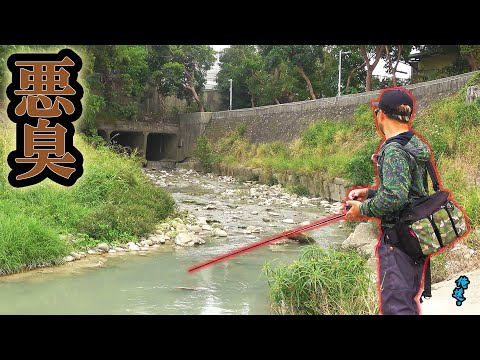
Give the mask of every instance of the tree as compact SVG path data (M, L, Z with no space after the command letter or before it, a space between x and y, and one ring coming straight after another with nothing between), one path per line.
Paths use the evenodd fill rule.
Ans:
M332 58L330 61L332 63L325 66L332 75L327 76L322 73L321 77L326 77L327 84L324 85L327 86L331 89L327 96L336 96L338 91L337 87L338 79L338 64L339 62L338 55L341 49L342 51L342 59L341 84L346 84L343 93L348 94L363 92L365 88L366 68L366 64L357 45L343 45L339 46L332 46L328 47L328 52ZM325 55L325 65L328 61Z
M373 72L381 58L384 50L384 45L375 45L375 47L367 45L358 45L363 58L367 67L366 86L366 91L371 91L371 81Z
M165 95L176 95L181 98L188 97L193 98L197 104L199 111L204 112L204 107L198 94L201 92L206 80L206 71L210 69L215 60L215 52L213 48L208 45L168 45L168 50L165 55L166 61L156 73L157 84L159 91Z
M396 76L397 68L400 62L406 63L409 55L412 50L413 45L385 45L385 55L384 55L386 59L385 63L385 67L388 73L392 74L392 78L393 86L397 86L397 80Z
M126 118L131 119L136 116L138 108L138 103L145 97L145 89L150 77L150 69L147 60L147 50L145 46L137 45L90 45L85 48L94 58L92 79L91 79L94 92L102 94L105 98L105 109L116 114Z
M470 70L473 71L480 70L480 45L460 45L460 54L466 58L470 66Z
M233 45L220 52L219 60L220 70L217 75L217 87L221 92L224 104L229 104L230 92L230 86L229 79L233 80L234 94L232 101L232 107L236 109L250 107L255 107L256 103L256 99L251 91L251 83L249 87L249 79L254 76L254 72L261 68L261 59L254 45Z
M311 75L315 73L316 66L323 60L323 45L262 45L263 53L270 68L278 68L281 63L284 62L297 68L299 74L306 84L311 99L317 99L310 78Z

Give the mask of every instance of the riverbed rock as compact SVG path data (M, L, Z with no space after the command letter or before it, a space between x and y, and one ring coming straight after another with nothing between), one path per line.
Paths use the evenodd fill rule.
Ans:
M188 227L184 224L180 224L180 223L176 225L176 231L179 232L183 232L188 231L187 228Z
M205 244L205 239L204 241L201 237L197 236L194 236L194 243L197 244Z
M190 229L192 231L196 233L198 233L202 231L202 227L198 225L192 225Z
M121 247L115 247L115 250L118 252L125 252L125 249Z
M151 245L155 244L159 242L159 237L155 236L157 235L152 235L150 236L149 236L147 240L152 242L151 243L150 245Z
M226 237L228 236L227 232L219 228L214 228L212 232L212 234L213 236Z
M202 230L211 231L212 229L212 227L210 225L206 224L204 225L202 225Z
M165 234L165 238L166 237L172 238L176 236L176 233L173 231L169 231Z
M66 262L70 262L75 260L75 258L73 256L69 255L66 256L62 259Z
M268 212L266 213L272 216L280 216L280 214L278 213L272 212Z
M143 246L149 246L153 245L154 242L152 240L148 239L149 240L144 240L139 243Z
M78 260L82 258L82 255L78 253L74 252L71 252L70 255L71 256L76 260Z
M108 253L115 253L118 252L114 249L110 249L109 248Z
M98 254L97 253L95 250L91 249L90 249L86 252L90 255Z
M314 238L306 234L297 234L297 235L290 237L287 239L297 241L298 243L305 244L313 244L316 242Z
M253 226L249 225L251 226L247 226L246 230L251 232L252 233L260 233L263 229L260 227Z
M201 225L207 225L207 218L205 217L198 217L198 224Z
M253 215L257 215L258 213L258 211L251 211L252 216Z
M290 224L293 224L294 222L294 220L289 218L287 219L283 219L282 222Z
M111 247L107 244L105 243L101 243L97 245L97 249L103 252L108 252L108 251L110 248Z
M175 238L175 244L181 246L193 246L195 243L195 239L192 233L179 233Z
M127 245L128 249L131 251L139 251L140 249L140 247L136 244L132 242L128 242Z

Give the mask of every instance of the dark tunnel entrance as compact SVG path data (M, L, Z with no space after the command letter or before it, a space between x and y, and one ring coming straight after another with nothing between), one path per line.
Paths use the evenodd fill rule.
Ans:
M142 132L126 132L112 131L110 141L113 144L118 144L131 149L132 150L136 148L140 153L143 153L144 136Z
M108 142L108 136L106 131L104 130L97 130L98 135L101 136L104 140Z
M177 150L177 136L174 134L150 133L147 138L146 161L172 160L176 160Z

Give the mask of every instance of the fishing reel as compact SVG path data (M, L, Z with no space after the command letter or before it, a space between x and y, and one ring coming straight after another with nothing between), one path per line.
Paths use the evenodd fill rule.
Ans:
M345 211L349 211L350 210L352 206L350 205L346 205L345 209L347 210ZM352 200L357 200L357 198L359 197L356 196L352 197Z

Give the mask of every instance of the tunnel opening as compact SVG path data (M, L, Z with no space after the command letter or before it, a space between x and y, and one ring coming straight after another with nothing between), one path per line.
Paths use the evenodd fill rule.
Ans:
M175 161L177 153L177 137L175 134L153 133L149 133L147 139L146 160L151 161L170 160Z
M143 153L144 136L142 132L126 132L112 131L110 141L113 145L117 144L127 148L126 149L129 153L135 149L137 149L138 152Z
M109 141L107 132L104 130L97 130L98 135L102 137L104 140L108 142Z

